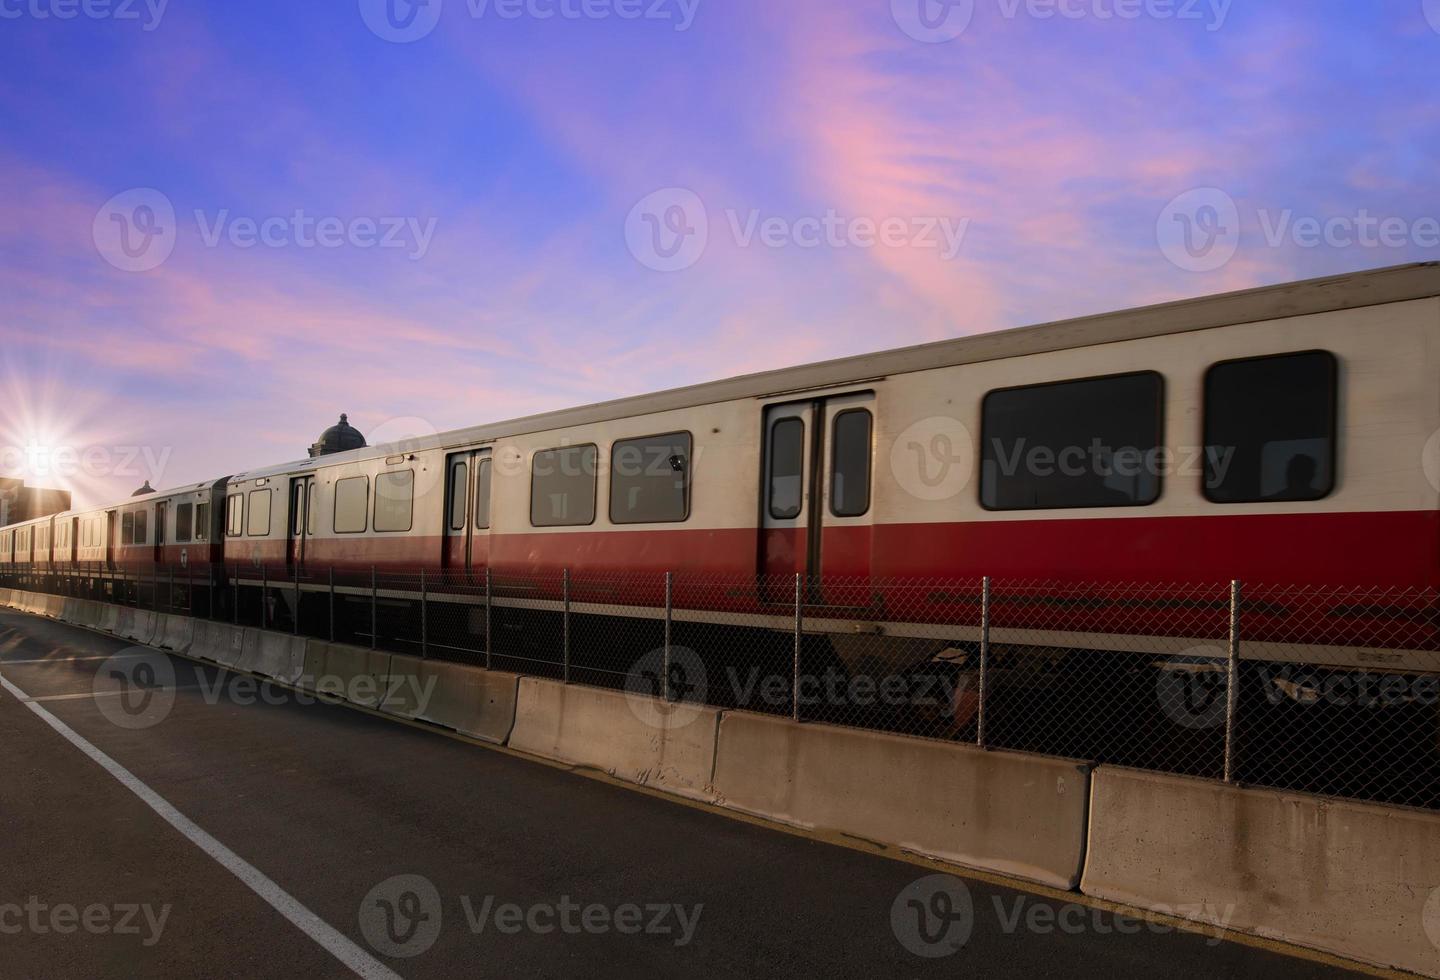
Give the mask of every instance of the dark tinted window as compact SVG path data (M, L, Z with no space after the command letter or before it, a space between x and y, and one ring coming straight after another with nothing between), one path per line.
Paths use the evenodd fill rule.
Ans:
M688 495L691 454L691 435L681 432L619 441L612 446L610 505L610 521L619 524L673 522L685 521L688 515Z
M148 511L141 510L134 513L134 544L145 544L148 540Z
M491 521L491 485L492 475L491 460L488 456L477 461L476 493L475 504L475 525L477 529L485 529L490 527Z
M770 436L770 458L768 487L769 513L773 519L793 519L801 514L803 494L804 423L800 418L781 418L772 425Z
M263 536L270 534L271 512L271 492L267 489L260 489L249 492L249 498L246 531L249 536Z
M177 543L186 543L191 541L192 537L193 515L194 507L193 503L182 503L176 506L176 530L175 539Z
M373 527L375 531L407 531L411 529L413 517L414 470L381 472L375 479L375 510Z
M833 429L830 504L832 514L838 517L855 517L868 512L870 499L871 441L871 413L860 409L844 411L836 415Z
M586 525L594 522L595 508L597 447L586 445L536 452L532 464L531 524L536 527Z
M1208 500L1221 503L1316 500L1327 495L1334 486L1337 368L1335 357L1327 352L1316 351L1216 364L1207 372L1205 384L1205 490Z
M984 400L982 428L982 504L990 510L1012 510L1140 505L1153 503L1159 495L1163 384L1160 375L1148 372L990 392Z
M194 531L194 540L199 542L208 540L210 524L210 503L198 503L195 508Z
M338 480L335 484L334 501L333 530L337 533L360 533L367 529L369 480L365 475Z
M450 505L449 528L453 530L464 530L469 505L468 492L468 464L461 459L451 463L450 480Z
M134 520L135 516L134 512L123 512L121 519L121 543L127 545L134 543Z

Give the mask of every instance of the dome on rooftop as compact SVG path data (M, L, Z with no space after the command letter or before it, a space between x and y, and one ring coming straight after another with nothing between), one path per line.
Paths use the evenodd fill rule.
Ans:
M311 446L308 451L310 458L366 447L367 443L362 433L348 423L348 414L342 413L337 424L330 427L323 432L318 441Z

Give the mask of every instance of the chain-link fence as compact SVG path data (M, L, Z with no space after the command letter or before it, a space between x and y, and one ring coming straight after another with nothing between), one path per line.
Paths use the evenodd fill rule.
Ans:
M193 565L172 567L51 569L14 566L0 573L0 586L136 605L385 650L726 708L1245 783L1440 809L1440 594L1428 588L1345 589L1240 583L1108 584L989 579L892 581L674 574L308 569Z

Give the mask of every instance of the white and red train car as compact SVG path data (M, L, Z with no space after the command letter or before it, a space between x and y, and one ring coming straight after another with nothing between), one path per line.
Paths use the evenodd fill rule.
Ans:
M264 468L205 485L52 519L70 526L71 544L48 561L164 562L193 553L196 542L177 541L178 500L210 501L208 560L254 569L416 570L519 576L677 575L677 581L806 578L808 600L902 636L896 620L941 620L954 609L864 610L876 601L863 583L994 578L1067 584L1229 582L1394 590L1440 588L1440 267L1423 264L1185 301L780 370ZM32 522L0 533L0 562L41 561Z

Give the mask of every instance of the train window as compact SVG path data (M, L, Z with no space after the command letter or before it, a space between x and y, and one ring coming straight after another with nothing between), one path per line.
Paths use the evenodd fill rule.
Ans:
M175 543L189 543L192 538L194 507L193 503L182 503L176 506L175 533Z
M612 446L610 497L610 520L616 524L682 522L688 519L692 437L687 431L618 441Z
M375 482L374 531L406 531L411 530L413 519L414 472L408 469L401 471L389 471L377 475Z
M248 515L246 527L246 533L250 536L263 536L269 534L271 522L271 491L267 489L257 489L249 492Z
M317 522L316 513L317 508L316 491L316 485L314 477L307 479L305 486L306 530L306 535L312 537L316 535Z
M1163 378L1153 371L993 391L987 394L982 406L981 504L990 511L1149 505L1159 498L1160 488L1159 448L1162 441Z
M591 444L536 452L532 463L531 525L537 527L590 525L595 518L597 479L596 475L597 447Z
M227 496L226 511L226 535L233 537L240 536L243 532L243 496L239 494L235 494Z
M134 543L134 520L135 516L134 512L123 512L121 520L121 543L124 545L129 545Z
M456 460L451 463L449 492L450 496L449 530L464 530L469 508L468 485L468 466L465 460Z
M1338 366L1335 356L1322 350L1224 362L1211 366L1205 377L1205 497L1215 503L1242 503L1320 500L1334 488Z
M803 486L804 423L800 418L788 417L777 420L771 428L769 444L770 454L768 497L770 516L775 519L792 519L799 516L802 510Z
M365 475L338 480L335 484L335 504L333 528L336 533L355 533L364 532L367 528L369 480Z
M491 460L488 456L477 461L475 512L475 529L488 529L491 525L491 497L492 475Z
M837 517L857 517L867 513L870 503L871 459L872 447L872 414L866 409L850 409L836 415L833 426L830 504L831 513Z
M139 510L134 513L134 544L141 545L147 543L148 539L148 512L144 510Z
M202 502L195 505L194 528L193 539L197 542L207 541L210 524L210 503Z

